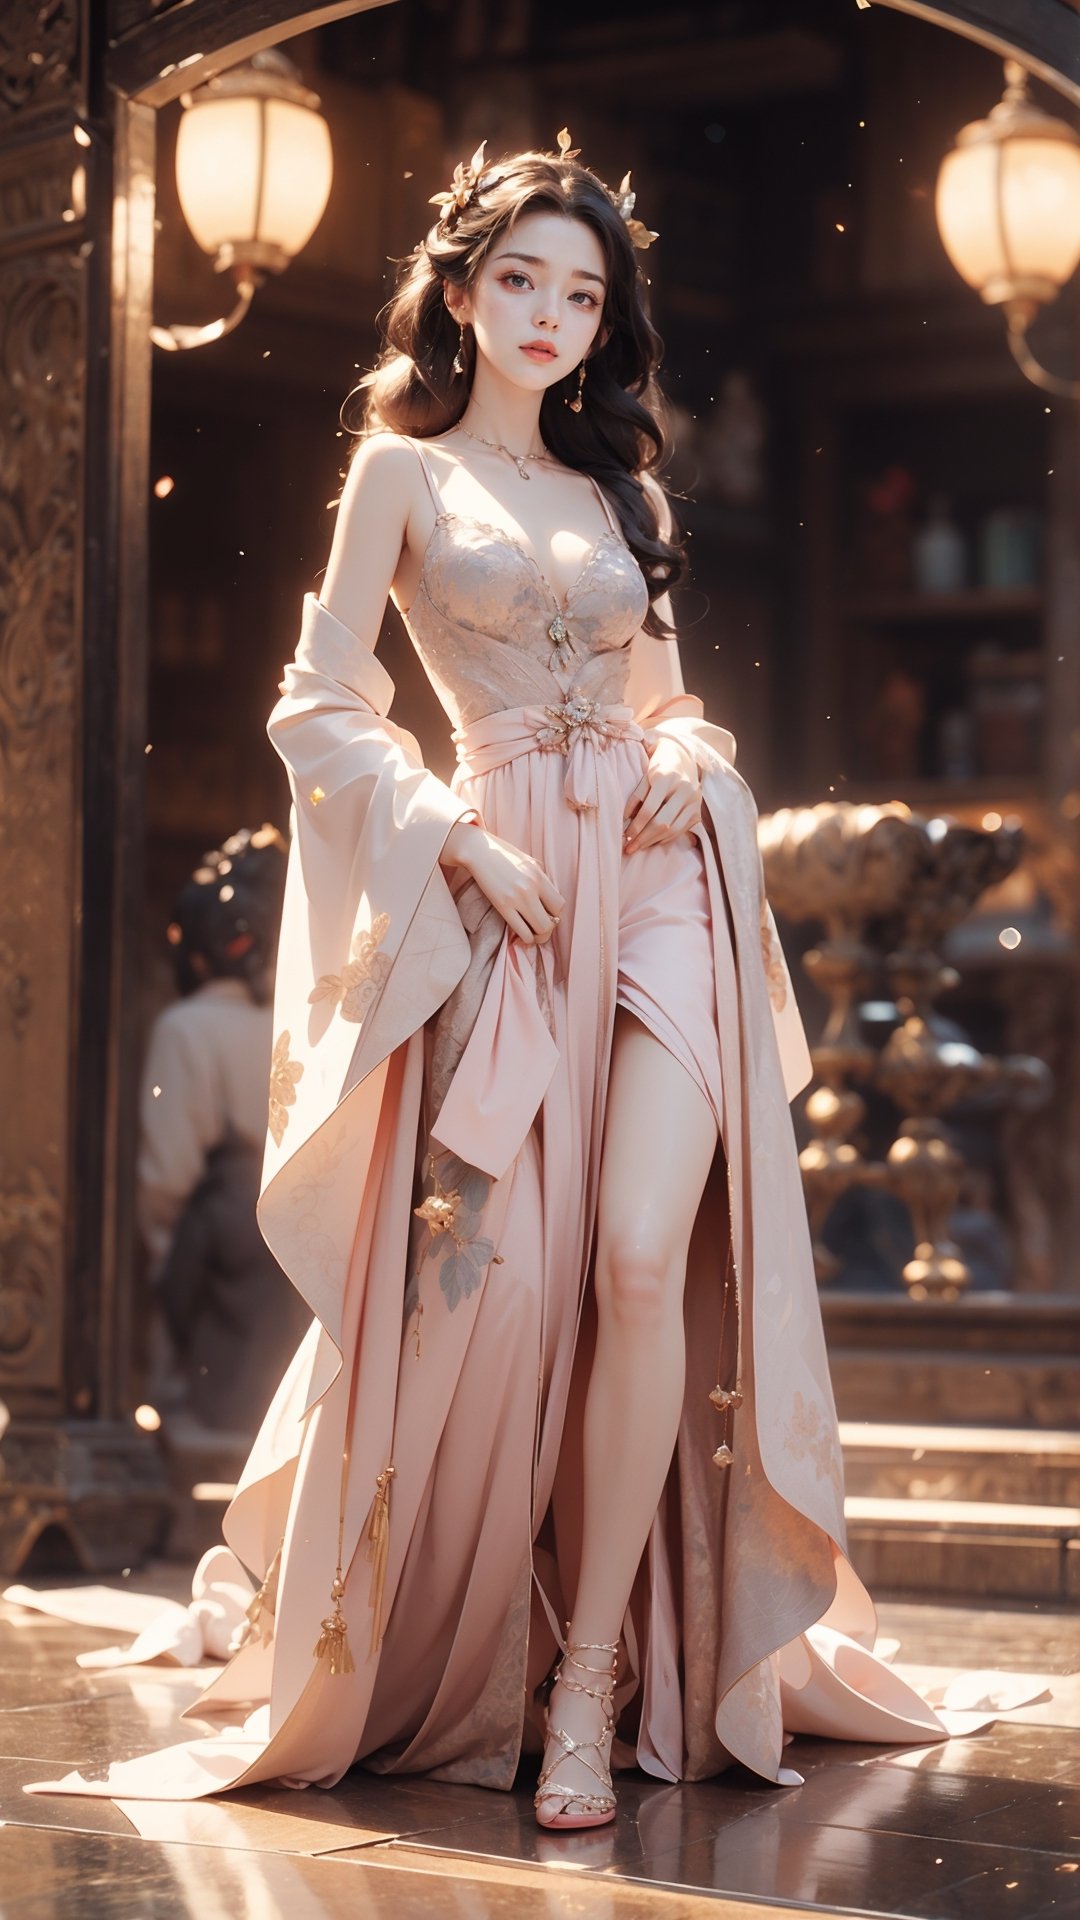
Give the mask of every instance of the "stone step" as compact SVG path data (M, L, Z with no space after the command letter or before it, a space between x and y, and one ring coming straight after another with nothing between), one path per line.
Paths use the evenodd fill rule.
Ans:
M944 1596L956 1599L1069 1603L1080 1599L1080 1508L925 1498L890 1498L850 1495L846 1502L849 1548L856 1569L873 1594Z
M996 1423L1056 1430L1075 1422L1080 1404L1080 1361L1071 1356L1058 1359L1021 1356L950 1354L929 1355L917 1349L897 1349L887 1355L865 1348L830 1352L830 1367L838 1409L844 1420L922 1420L939 1424L946 1415L965 1425Z
M841 1421L848 1494L884 1498L915 1498L1052 1507L1080 1507L1080 1432L934 1426L911 1423Z
M837 1405L843 1421L924 1422L931 1425L1004 1426L1076 1431L1080 1424L1080 1297L997 1293L977 1294L956 1302L914 1302L902 1297L824 1292L821 1301Z

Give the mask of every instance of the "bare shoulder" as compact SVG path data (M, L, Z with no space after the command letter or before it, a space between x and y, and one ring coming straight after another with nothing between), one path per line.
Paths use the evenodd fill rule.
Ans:
M408 528L416 512L424 484L416 451L403 436L388 431L365 436L355 450L338 504L333 538L320 598L344 625L374 647Z
M347 473L345 491L351 493L362 490L373 495L388 490L407 504L412 495L413 487L420 476L417 452L408 437L385 429L364 437L355 450Z

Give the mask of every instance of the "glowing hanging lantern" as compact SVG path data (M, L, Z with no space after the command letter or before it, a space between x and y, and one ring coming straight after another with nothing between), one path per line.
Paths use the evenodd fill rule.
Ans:
M228 318L205 328L178 327L152 329L157 344L173 348L203 344L231 330L246 312L255 288L269 272L281 272L309 241L325 210L333 179L333 155L328 127L319 110L319 96L302 85L294 65L276 50L266 50L183 97L176 153L177 188L183 214L198 244L213 257L216 271L231 271L240 294L239 305Z
M1080 264L1080 136L1071 125L1044 112L1029 96L1025 68L1011 60L1005 66L1007 86L1003 99L986 118L963 127L939 171L936 198L937 221L945 250L960 275L989 304L1003 307L1014 353L1030 378L1054 391L1076 392L1075 383L1062 381L1038 368L1023 338L1040 307L1053 300Z
M301 85L284 56L271 51L221 75L185 99L176 152L177 185L183 213L198 243L224 266L239 258L279 271L307 244L325 210L332 182L333 162L329 130L319 111L319 97Z

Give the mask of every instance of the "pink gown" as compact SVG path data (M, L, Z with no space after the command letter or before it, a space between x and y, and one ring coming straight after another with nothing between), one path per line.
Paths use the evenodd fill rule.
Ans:
M614 1010L627 1007L673 1055L713 1112L721 1141L695 1227L686 1286L687 1386L678 1439L623 1624L615 1759L667 1780L706 1778L736 1759L781 1783L785 1729L887 1741L942 1739L946 1723L873 1654L874 1611L844 1554L842 1467L787 1100L810 1068L761 884L752 799L730 763L730 737L698 717L678 722L702 758L706 817L693 835L623 855L623 807L647 767L647 734L626 704L631 642L648 607L644 579L598 486L607 522L562 604L532 555L504 529L446 509L426 450L415 442L437 514L406 626L453 727L459 762L449 791L422 768L413 742L385 718L394 691L384 668L309 595L300 646L269 729L291 772L298 827L279 965L271 1129L260 1218L277 1255L318 1317L268 1415L225 1527L231 1546L265 1584L254 1631L191 1712L219 1725L204 1737L41 1790L177 1799L271 1778L331 1786L351 1764L509 1788L524 1749L542 1744L535 1689L551 1666L573 1594L580 1543L580 1422L593 1328L590 1275ZM463 925L482 942L493 914L461 869L445 882L436 863L445 832L468 811L541 862L567 901L553 939L529 950L497 924L481 1001L445 1060ZM335 1557L343 1567L341 1613L356 1666L332 1673L324 1636ZM376 796L393 761L390 813L352 800L362 768ZM734 1416L715 1410L720 1380L744 1388ZM734 1464L712 1462L727 1439Z
M623 808L648 764L643 737L624 701L630 645L649 605L642 575L599 488L608 527L588 555L562 606L534 559L506 531L445 509L427 453L415 443L438 515L405 624L453 728L458 762L453 785L493 832L537 858L567 901L556 932L540 953L557 1055L538 1118L493 1204L506 1213L497 1244L504 1264L490 1275L442 1431L435 1471L402 1567L362 1747L369 1766L423 1765L458 1752L464 1697L451 1683L462 1646L485 1663L501 1643L510 1643L503 1719L459 1777L507 1785L518 1761L525 1642L518 1623L530 1603L530 1543L535 1541L533 1604L561 1631L570 1582L561 1576L563 1555L574 1565L575 1546L547 1516L561 1457L566 1485L556 1518L574 1528L577 1433L566 1426L574 1360L588 1355L578 1339L595 1217L614 1008L627 1006L677 1058L723 1124L706 835L622 854ZM413 1364L409 1308L422 1302L421 1333L469 1279L469 1260L451 1246L426 1254L408 1298L398 1431L409 1430L408 1400L427 1391ZM551 725L547 710L573 698L591 702L612 736L575 752L537 751L537 731ZM666 1595L676 1578L660 1528L650 1555L652 1586ZM483 1092L467 1075L455 1087L457 1109L483 1105ZM452 1528L437 1494L447 1479L456 1486ZM561 660L549 630L560 612L568 632ZM430 1237L419 1220L412 1236L417 1257Z

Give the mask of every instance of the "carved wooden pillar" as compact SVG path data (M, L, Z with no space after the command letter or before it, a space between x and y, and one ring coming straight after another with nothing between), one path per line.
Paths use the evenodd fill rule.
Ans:
M128 965L141 859L143 533L125 542L125 516L144 511L150 347L145 334L153 243L153 123L149 109L112 104L101 83L104 13L87 0L33 0L0 16L0 1089L0 1396L11 1417L0 1447L0 1565L16 1570L46 1527L59 1526L88 1570L132 1564L158 1539L167 1505L156 1443L130 1419L127 1378L135 1044Z

